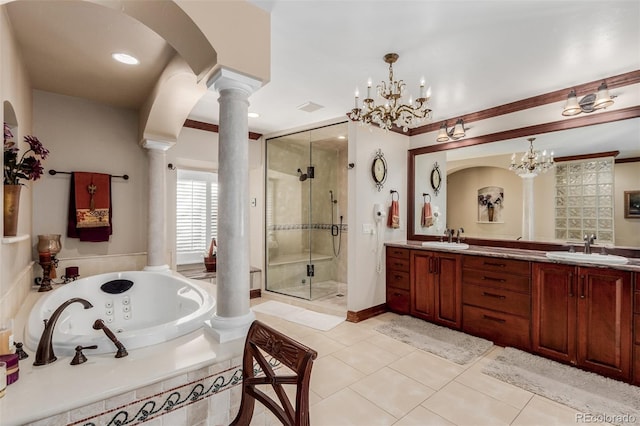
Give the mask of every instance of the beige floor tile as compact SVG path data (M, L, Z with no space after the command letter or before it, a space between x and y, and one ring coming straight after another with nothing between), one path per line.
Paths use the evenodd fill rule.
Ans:
M386 350L370 343L366 341L362 341L335 352L333 356L353 367L366 374L370 374L389 364L400 357Z
M468 387L454 381L425 401L423 406L448 420L460 426L488 426L509 425L515 418L520 410L474 389Z
M313 426L359 426L392 425L397 419L351 389L345 388L311 407L310 412L310 421Z
M429 410L421 406L418 406L404 417L394 424L394 426L455 426L454 424Z
M399 341L381 333L377 333L371 337L367 339L367 343L368 342L385 349L392 353L402 356L406 355L411 352L418 350L418 349L412 346L405 343Z
M592 425L600 425L604 424L583 420L582 422L579 417L580 413L573 409L557 403L548 399L536 395L531 400L524 408L516 418L512 424L515 426L532 426L543 425L554 426L587 424Z
M335 340L344 345L348 346L369 338L373 336L376 332L371 329L359 326L358 323L344 322L324 334L327 336Z
M424 401L436 391L392 369L386 367L366 377L350 386L350 388L366 398L395 417L400 418L404 416Z
M438 357L423 351L417 350L389 364L389 367L406 375L433 389L440 389L464 371L464 367Z
M483 358L465 371L454 380L465 385L506 403L516 408L521 409L531 400L533 394L521 388L512 385L482 373L484 366L491 360Z
M308 335L304 336L299 339L300 342L317 351L318 353L318 358L328 355L345 348L346 346L326 336L320 332L315 332Z
M326 398L336 392L363 378L365 375L358 370L337 359L332 354L315 361L312 369L311 378L310 389L322 398Z

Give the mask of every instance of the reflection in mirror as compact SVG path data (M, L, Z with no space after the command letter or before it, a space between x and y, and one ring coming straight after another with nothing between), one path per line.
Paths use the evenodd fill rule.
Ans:
M446 227L464 227L466 236L472 238L508 240L526 240L567 244L568 240L581 244L581 238L576 238L579 232L556 232L557 219L564 219L555 206L559 195L556 191L556 168L533 179L532 223L528 227L526 221L525 186L523 179L508 169L513 153L518 158L528 149L529 143L525 137L433 153L417 154L414 159L415 201L414 211L419 219L420 182L430 172L429 166L437 154L445 154L446 162L438 160L446 176L441 197L445 197ZM604 215L606 206L589 206L590 200L572 197L572 202L585 204L575 205L571 212L579 215L571 223L576 226L603 226L603 243L623 247L640 248L640 220L624 218L624 191L640 190L640 164L637 160L640 156L640 118L619 121L536 135L534 149L541 151L553 152L559 164L568 165L561 157L584 156L605 152L618 151L611 182L598 181L596 175L588 175L585 179L596 179L592 185L582 186L573 184L563 190L572 191L594 191L604 196L606 191L611 191L613 206L613 229L605 229L607 225L590 216L595 211ZM479 200L479 191L487 187L499 187L503 189L503 198L499 206L493 205L494 210L499 209L500 221L486 221L487 206ZM416 235L435 235L416 224L414 228ZM593 158L588 164L597 162ZM533 232L527 236L527 229Z

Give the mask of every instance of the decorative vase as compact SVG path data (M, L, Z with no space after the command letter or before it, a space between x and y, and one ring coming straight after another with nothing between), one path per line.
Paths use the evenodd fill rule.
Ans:
M4 201L3 210L4 236L16 236L17 232L19 211L20 196L22 185L10 185L4 184Z
M218 259L214 256L215 257L204 257L204 261L205 267L207 272L216 272L217 260Z
M488 206L487 210L488 214L488 220L489 222L493 222L494 220L494 207L492 206Z

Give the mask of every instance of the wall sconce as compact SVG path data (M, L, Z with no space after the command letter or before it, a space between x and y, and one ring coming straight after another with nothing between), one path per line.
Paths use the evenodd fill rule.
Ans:
M609 95L608 88L604 80L598 88L597 93L593 93L586 95L578 102L576 95L575 90L571 90L568 96L567 101L562 113L563 116L572 116L583 112L587 114L596 110L606 108L614 103L613 98L615 97Z
M461 138L465 136L465 131L464 124L462 119L458 119L454 127L447 129L447 122L445 121L441 126L438 134L436 140L438 142L445 142L451 139L456 140Z

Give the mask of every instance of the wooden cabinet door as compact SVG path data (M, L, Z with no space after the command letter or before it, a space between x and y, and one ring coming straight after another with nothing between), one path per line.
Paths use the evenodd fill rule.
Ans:
M411 314L416 317L431 321L435 318L434 306L435 296L434 273L435 265L434 267L435 260L432 252L412 251L411 256L411 292L412 296L411 307Z
M462 308L461 301L461 268L460 255L443 253L434 255L435 303L435 316L434 321L455 329L461 329Z
M601 374L626 380L630 378L632 343L631 327L632 319L632 294L630 273L622 271L599 268L582 268L578 269L577 291L578 295L578 339L577 358L579 364Z
M536 263L533 267L533 280L532 303L533 312L532 333L533 351L546 357L569 363L576 363L576 285L574 277L575 267L567 265Z

